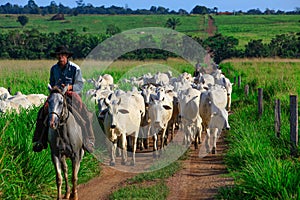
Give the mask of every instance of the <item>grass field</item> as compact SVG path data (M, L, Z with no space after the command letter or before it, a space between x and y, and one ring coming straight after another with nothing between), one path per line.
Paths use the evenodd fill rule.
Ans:
M268 43L277 35L283 34L291 32L300 32L300 21L299 23L300 15L236 15L228 16L224 15L220 16L216 15L218 16L214 16L215 22L218 28L218 32L226 36L233 36L239 40L239 47L242 48L251 40L255 40L262 39L264 43Z
M207 34L205 31L207 27L207 16L199 15L190 15L186 16L176 15L90 15L66 16L64 21L50 21L51 15L42 16L40 15L27 15L29 18L29 22L24 28L24 30L35 28L42 32L48 33L51 32L58 32L65 29L75 29L78 33L89 34L104 34L108 25L113 24L120 28L123 31L137 28L148 27L165 27L166 20L172 17L179 18L182 24L176 28L177 31L192 36L199 36L203 38L207 38ZM262 39L264 43L268 43L277 35L292 32L300 32L300 28L299 15L239 15L235 16L215 15L215 23L218 28L218 32L226 36L233 36L239 40L238 48L243 48L249 41L253 40ZM11 30L22 30L20 23L16 22L18 15L2 15L0 17L0 28L3 32Z
M49 33L50 32L58 32L65 29L75 29L77 32L87 34L105 34L108 25L113 24L120 28L122 32L123 31L137 28L148 27L165 27L165 23L167 22L168 18L174 17L180 19L182 25L178 26L177 31L182 32L189 35L198 35L203 32L204 24L204 16L198 15L183 16L175 15L89 15L69 16L65 16L65 20L61 21L52 21L48 20L53 16L51 15L47 15L43 16L39 15L27 15L29 19L28 23L25 27L25 29L29 29L36 28L41 32ZM16 22L18 15L0 15L0 26L2 30L22 29L22 28L19 22ZM86 27L86 32L82 31Z
M241 75L242 79L241 89L234 85L232 99L232 109L234 114L229 116L229 122L231 126L228 136L229 148L225 156L225 160L231 175L235 180L235 186L230 188L224 188L219 192L218 199L300 199L300 166L299 157L289 157L290 148L289 137L289 94L295 94L299 96L300 75L300 60L264 59L225 60L221 65L224 74L232 81L235 76ZM31 141L33 133L33 128L38 108L29 111L24 110L20 115L14 114L0 114L0 125L1 129L0 136L0 178L2 182L0 186L0 199L53 199L55 195L55 176L48 149L37 155L31 151ZM13 90L25 90L30 93L39 93L47 91L46 86L48 79L49 69L55 60L17 61L0 60L0 87L8 83L14 83ZM156 186L129 187L116 192L111 198L121 198L129 194L138 198L144 198L146 193L151 193L154 199L165 199L168 192L164 180L166 171L159 171L155 173L138 175L133 181L138 182L162 178L161 182ZM98 161L88 154L82 163L78 179L82 183L99 174L99 168ZM144 62L117 61L108 69L117 80L126 72ZM277 97L281 100L282 110L282 116L281 138L275 137L274 128L274 101ZM161 64L168 65L181 72L186 71L190 72L194 67L179 59L171 59L166 61L155 61ZM257 87L264 88L264 112L261 118L257 117ZM249 97L245 97L243 88L247 83L250 87ZM96 75L90 68L88 72L83 69L84 76ZM179 167L174 162L174 169L168 174L173 175Z

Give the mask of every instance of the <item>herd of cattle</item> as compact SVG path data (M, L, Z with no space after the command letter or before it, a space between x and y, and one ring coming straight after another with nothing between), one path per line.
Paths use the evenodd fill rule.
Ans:
M107 74L100 76L97 80L93 79L88 81L94 84L95 88L88 91L87 95L98 104L98 119L109 141L110 165L115 165L116 149L118 144L122 150L122 164L126 164L127 158L126 148L130 146L132 153L132 159L131 164L135 166L135 153L138 145L142 148L149 148L149 139L153 137L153 157L158 156L158 149L163 149L168 142L168 135L171 134L171 141L174 136L174 131L176 127L181 129L184 133L183 143L188 146L193 142L196 149L201 141L201 135L202 131L206 132L205 146L207 153L216 153L216 141L223 128L229 129L228 116L228 112L230 109L231 100L232 84L229 79L224 76L220 69L214 69L211 73L199 74L196 78L186 72L181 74L177 77L173 77L170 71L163 73L159 72L153 75L149 73L139 77L135 77L120 80L120 84L127 84L131 85L131 90L125 91L118 88L118 85L114 84L112 75ZM213 140L211 145L210 137Z
M171 134L171 141L174 136L175 128L180 128L184 133L183 143L188 146L193 142L196 149L201 141L201 133L206 132L205 146L207 152L216 153L216 141L223 128L229 129L228 114L231 104L231 100L232 84L229 79L224 76L220 69L215 69L210 73L200 73L196 78L185 72L176 77L172 77L172 72L168 71L163 73L159 72L153 75L149 73L139 77L133 77L129 79L123 79L118 83L131 85L131 90L125 91L121 89L115 84L112 76L108 74L99 77L96 81L94 78L87 81L94 84L94 88L87 91L86 96L98 104L98 116L99 122L105 133L110 144L108 144L110 155L110 165L115 165L117 144L122 148L122 164L127 163L127 146L132 147L132 159L131 164L135 166L135 153L138 145L142 148L149 148L149 139L153 137L153 157L158 156L158 149L163 149L168 142L168 135ZM0 112L6 112L13 109L19 112L21 108L29 108L32 106L40 106L48 97L41 94L36 94L24 95L19 92L13 96L6 88L0 87ZM212 147L211 144L210 138L212 138Z

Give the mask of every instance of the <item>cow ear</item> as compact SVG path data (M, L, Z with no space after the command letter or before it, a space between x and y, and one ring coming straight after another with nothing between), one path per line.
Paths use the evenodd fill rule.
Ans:
M123 114L128 114L130 112L128 110L124 109L119 109L118 111Z
M167 105L163 105L163 108L167 110L171 110L173 108Z

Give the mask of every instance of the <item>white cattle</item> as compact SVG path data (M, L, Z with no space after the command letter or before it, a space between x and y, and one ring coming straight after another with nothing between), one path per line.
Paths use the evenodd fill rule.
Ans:
M5 87L0 87L0 100L4 100L10 97L11 97L11 95L8 89L4 88Z
M147 150L149 145L150 129L150 125L149 110L150 96L154 94L155 94L156 87L152 84L148 83L150 84L145 84L140 88L141 90L141 95L143 96L145 108L145 114L143 118L142 119L139 134L139 145L141 150L145 147Z
M100 75L96 81L94 78L90 80L94 85L95 89L100 89L113 87L114 83L113 77L109 74L105 74L102 76Z
M229 79L224 76L221 76L219 79L215 79L215 83L220 85L224 86L227 92L227 103L226 108L229 112L231 109L231 102L232 86L233 84L231 83Z
M44 103L47 98L48 97L42 94L33 94L25 95L20 92L17 92L15 95L11 96L6 96L1 100L0 101L0 112L4 112L2 113L13 111L13 110L17 112L15 113L20 113L20 109L22 108L24 109L28 109L34 106L39 106L43 103Z
M132 160L131 164L135 166L135 155L137 139L139 131L140 124L142 116L143 110L139 109L143 107L140 104L140 100L141 98L131 94L129 95L124 94L117 97L114 93L112 99L106 98L105 100L108 110L105 115L104 124L104 128L108 139L111 143L107 144L109 149L111 158L110 165L115 165L115 159L117 143L118 138L121 139L122 145L122 164L126 164L127 159L126 136L131 136L133 139Z
M178 96L180 110L179 115L182 123L182 127L184 131L185 134L183 143L189 146L193 140L196 150L198 147L198 142L200 143L201 141L202 125L201 126L202 120L199 112L199 108L200 98L201 93L198 89L189 88L189 89L185 91L181 91Z
M37 107L41 105L46 101L48 97L46 95L42 94L28 94L30 95L26 95L27 99L33 104L31 105L37 106Z
M207 134L206 139L206 151L210 153L210 140L211 134L213 137L213 142L212 153L214 154L216 151L216 143L217 137L216 132L217 134L215 127L219 131L223 129L224 128L229 129L230 127L228 121L228 113L225 108L227 104L227 94L226 89L221 87L222 86L215 86L211 88L210 89L210 90L202 92L201 94L200 101L200 105L199 112L202 119L202 123L203 127Z
M223 73L222 73L221 69L215 68L213 72L210 74L214 77L215 81L215 84L217 84L221 85L225 87L227 91L227 104L226 108L229 112L231 108L231 101L232 85L233 85L228 78L227 79Z
M150 129L151 135L153 135L154 142L153 147L154 153L153 151L153 156L156 157L158 148L157 149L158 138L158 134L161 130L161 149L163 149L165 141L165 134L167 129L168 123L172 116L173 108L173 103L169 101L166 100L166 98L159 100L156 98L152 98L150 102L149 109L149 117L151 121L150 124Z

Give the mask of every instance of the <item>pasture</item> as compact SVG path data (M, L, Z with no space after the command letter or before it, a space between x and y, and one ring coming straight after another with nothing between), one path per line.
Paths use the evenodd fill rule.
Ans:
M196 36L204 38L208 36L206 32L208 17L204 15L93 15L65 16L65 20L61 21L50 21L51 15L47 15L43 16L39 15L27 15L29 19L28 23L24 28L17 22L16 22L18 15L2 15L0 17L0 27L3 32L11 30L24 30L37 29L41 32L46 33L55 32L59 32L66 29L73 29L82 34L105 34L107 26L112 24L118 27L123 31L137 28L148 27L164 27L167 20L172 17L179 18L182 25L177 26L176 31L192 36ZM242 49L249 41L254 40L262 39L264 43L268 43L277 35L293 32L300 32L299 19L299 15L234 15L230 16L222 15L213 15L218 32L226 36L232 36L240 41L238 47Z
M252 60L245 59L239 60L226 60L220 65L223 71L232 83L235 76L242 75L242 85L240 89L234 84L232 99L232 109L234 113L228 118L231 126L227 139L229 143L228 150L225 156L225 161L231 176L235 178L235 187L223 188L219 193L217 198L222 199L230 198L235 199L239 198L252 199L258 198L267 199L300 199L300 170L299 157L289 157L289 104L288 100L290 94L300 94L299 88L300 82L300 60L282 60L278 59ZM55 195L55 175L51 161L49 148L41 153L37 154L32 151L31 141L34 129L34 122L37 114L38 108L28 111L24 110L19 116L15 113L9 114L0 114L0 125L1 129L0 136L0 178L3 184L0 185L0 197L4 199L53 199ZM0 86L12 88L12 92L21 91L25 94L34 93L41 93L48 94L47 87L49 70L54 60L19 61L11 60L0 60ZM166 198L165 176L157 187L149 186L140 183L155 179L166 172L162 172L155 174L144 174L137 176L139 187L134 186L118 191L113 194L112 198L120 197L124 191L137 195L146 191L154 195L153 199ZM99 161L90 155L85 155L79 173L79 183L85 182L100 173ZM146 64L141 61L116 61L105 71L112 74L116 80L120 80L124 73L139 65ZM275 138L274 127L274 101L278 97L282 102L282 129L280 138ZM171 59L164 61L151 61L160 65L167 65L180 72L186 71L192 74L193 66L179 59ZM264 113L260 120L257 116L257 91L259 87L264 88ZM82 69L84 78L94 77L104 72L92 67L88 69ZM250 93L248 97L244 96L243 88L247 83L250 87ZM156 190L161 190L165 194L155 194ZM86 83L85 90L92 87ZM83 61L74 61L80 65ZM181 167L173 167L177 170ZM176 173L172 171L170 175Z
M27 15L29 19L29 23L25 26L25 30L35 28L42 32L48 33L51 32L58 32L65 29L75 29L78 33L87 34L105 34L107 26L112 24L118 27L123 31L137 28L148 27L165 27L165 24L170 17L180 18L182 25L178 26L177 31L190 35L197 35L204 32L204 23L205 17L200 15L181 16L177 15L87 15L71 16L65 15L65 20L59 21L50 21L51 15L47 15L43 16L39 15ZM2 30L22 29L21 25L16 21L18 16L16 15L0 15L0 26Z
M264 43L269 43L274 36L292 32L300 32L299 19L299 15L234 15L230 16L222 15L217 15L213 17L219 33L221 33L225 36L232 36L238 39L239 43L238 47L243 49L244 47L249 41L254 40L262 39Z

